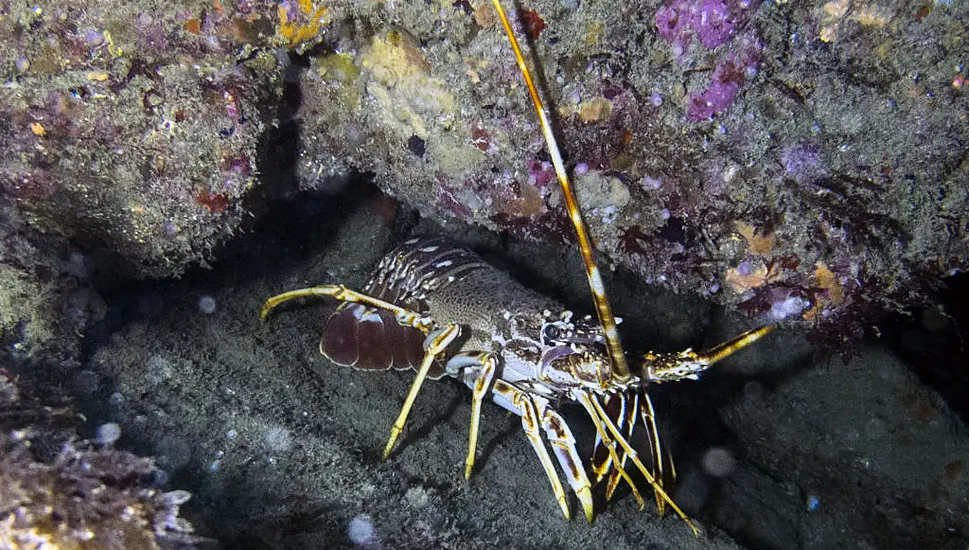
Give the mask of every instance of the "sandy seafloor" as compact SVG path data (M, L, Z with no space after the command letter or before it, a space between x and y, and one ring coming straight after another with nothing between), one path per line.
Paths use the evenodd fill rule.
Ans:
M784 329L714 369L702 381L650 388L680 474L673 497L706 529L698 540L676 516L657 517L654 503L640 512L626 489L600 508L594 525L586 523L572 495L573 521L564 521L539 463L521 431L519 420L490 403L484 407L478 461L470 483L462 476L470 408L470 392L454 381L429 382L420 394L401 445L386 463L378 458L413 377L411 372L359 372L329 364L318 352L318 334L334 304L315 300L281 307L265 325L259 321L259 308L266 297L293 288L338 281L359 289L381 254L406 233L446 234L486 252L530 286L552 294L583 313L592 311L576 250L481 234L462 226L442 228L390 221L388 201L351 189L336 197L298 197L229 245L211 270L198 270L179 281L139 283L106 295L110 313L102 324L89 331L82 371L57 373L73 391L92 428L110 420L123 426L122 447L153 455L171 476L167 487L188 489L195 495L182 513L225 548L354 548L347 529L370 525L374 531L364 548L953 548L966 548L969 439L965 424L880 341L866 342L851 363L818 357L801 332ZM712 345L753 325L754 321L725 315L699 298L638 286L620 274L608 281L615 309L623 318L626 349L667 351ZM580 409L565 407L584 454L591 450L591 426ZM212 314L199 309L205 296L215 301Z

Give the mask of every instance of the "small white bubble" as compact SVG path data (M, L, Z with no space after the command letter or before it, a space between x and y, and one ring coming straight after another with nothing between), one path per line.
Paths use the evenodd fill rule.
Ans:
M710 475L717 477L723 477L731 473L736 465L736 461L732 454L729 450L719 447L712 447L706 451L703 457L702 462L704 470Z
M745 384L743 388L743 393L745 398L754 400L762 398L764 393L764 387L758 382L754 381L750 381Z
M98 427L96 434L97 442L102 445L108 445L113 443L119 439L121 434L121 427L116 423L107 423Z
M662 183L661 179L652 177L648 175L644 175L639 184L645 189L649 190L653 190L658 189L662 187Z
M770 316L775 320L782 320L792 315L799 314L811 306L811 302L795 296L790 296L783 300L773 303L770 312Z
M292 437L289 430L280 426L271 426L264 432L263 439L264 445L270 452L279 453L284 453L290 450L292 445Z
M156 355L152 355L146 362L146 378L152 383L157 384L162 382L171 378L173 370L169 361L163 357Z
M349 522L347 531L349 539L356 545L364 545L371 544L376 539L376 533L370 516L365 514L361 514L356 516Z
M214 298L210 296L206 295L201 297L198 302L199 310L206 314L213 314L216 308L216 303Z

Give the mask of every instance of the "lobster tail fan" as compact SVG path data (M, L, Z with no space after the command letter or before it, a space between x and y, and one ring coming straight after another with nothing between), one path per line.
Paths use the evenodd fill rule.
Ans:
M424 354L423 345L425 337L420 330L399 324L393 313L356 303L343 303L328 319L320 339L320 352L336 364L364 370L387 370L391 368L403 370L419 366ZM433 380L439 378L445 373L441 367L433 365L428 375Z
M393 342L388 342L388 332L393 333L393 327L399 326L392 314L371 308L362 304L344 303L328 319L320 339L320 350L323 355L337 364L365 370L386 370L392 367L394 362Z
M357 345L359 358L354 367L365 370L387 370L393 366L393 348L394 344L391 332L398 325L393 315L386 311L366 308L356 324Z
M320 351L327 359L341 366L355 366L359 358L359 352L356 333L357 321L366 307L360 304L343 303L328 319L320 339Z

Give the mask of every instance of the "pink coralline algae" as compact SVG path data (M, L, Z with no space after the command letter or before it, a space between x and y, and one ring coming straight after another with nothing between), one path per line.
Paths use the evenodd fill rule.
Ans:
M756 72L759 56L754 51L740 62L735 54L721 60L716 66L713 73L710 86L703 93L691 93L687 110L688 118L693 122L707 120L725 111L734 101L747 76Z
M556 179L556 174L554 168L550 162L544 161L537 158L532 158L527 160L528 170L528 181L531 186L536 187L540 190L544 190L548 184Z
M760 59L760 47L756 39L749 33L741 34L739 39L735 39L739 28L746 19L753 3L745 0L672 0L656 12L655 19L659 35L672 44L674 57L681 63L686 62L694 36L705 49L713 49L732 41L731 53L722 57L716 62L709 87L703 92L690 94L687 110L688 118L693 122L706 120L725 111L734 101L746 78L756 72Z
M675 0L657 11L655 18L659 35L672 44L678 60L686 53L694 35L698 38L702 45L708 49L713 49L727 42L736 27L736 17L724 0Z

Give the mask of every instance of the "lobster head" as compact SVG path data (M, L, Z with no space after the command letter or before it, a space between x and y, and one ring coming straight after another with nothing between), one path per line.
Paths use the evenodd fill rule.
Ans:
M544 311L538 333L542 351L538 362L540 369L540 376L553 383L567 387L582 386L592 390L604 389L615 385L615 380L603 330L595 318L588 316L576 318L571 311L565 310L557 314Z

